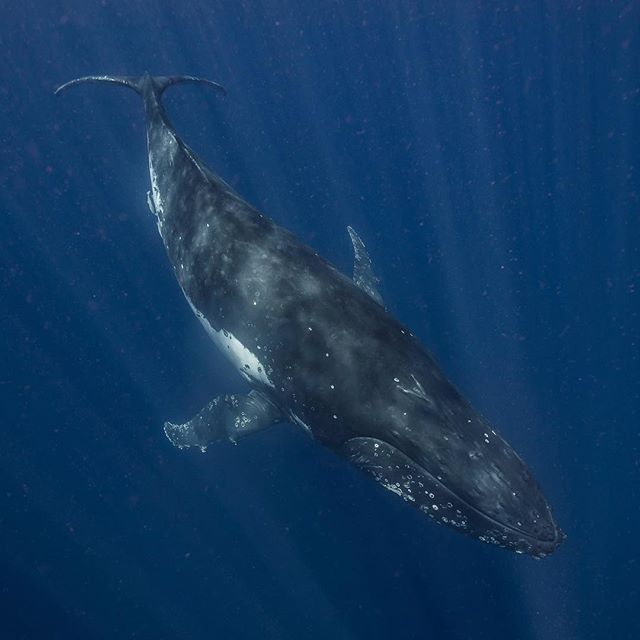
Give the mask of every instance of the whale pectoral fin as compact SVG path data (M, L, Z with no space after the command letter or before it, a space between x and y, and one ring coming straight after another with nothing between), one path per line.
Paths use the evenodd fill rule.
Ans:
M234 442L246 436L264 429L282 420L279 410L262 394L254 390L247 395L227 395L217 397L208 404L192 419L182 424L164 423L165 436L178 448L198 447L204 451L211 442L229 439Z
M352 227L348 226L347 229L351 239L354 251L354 260L353 279L355 284L364 291L380 305L384 307L384 302L378 290L379 279L375 275L372 266L371 260L364 244L361 239Z
M383 441L374 438L364 437L357 437L348 440L341 446L341 454L350 462L363 471L371 475L378 481L383 479L385 471L390 467L393 461L393 453L397 450L393 446Z
M416 496L411 494L419 487L421 491L425 485L421 480L427 482L421 469L416 464L397 448L383 440L367 437L355 437L343 443L340 453L351 463L369 475L380 484L401 497L408 502L416 502Z

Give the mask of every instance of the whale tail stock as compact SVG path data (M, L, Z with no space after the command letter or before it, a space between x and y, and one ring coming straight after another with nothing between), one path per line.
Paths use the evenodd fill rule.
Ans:
M184 75L174 76L152 76L147 73L141 76L113 76L109 75L93 76L86 76L72 80L58 87L54 92L56 95L66 89L81 83L90 82L105 82L128 87L134 90L140 95L144 95L144 91L149 88L158 97L163 93L166 88L172 85L182 83L197 83L206 84L212 86L219 92L226 96L226 91L223 86L210 80L193 76Z

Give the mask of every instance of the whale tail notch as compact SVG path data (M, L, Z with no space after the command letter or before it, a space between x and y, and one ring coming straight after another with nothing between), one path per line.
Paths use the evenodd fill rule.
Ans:
M104 75L86 76L72 80L58 87L54 92L56 95L68 88L86 82L105 82L128 87L134 90L140 95L144 95L145 89L150 88L152 92L159 96L163 93L166 88L172 85L182 83L195 83L208 84L224 95L227 93L223 86L217 83L207 79L187 75L169 76L152 76L147 73L141 76L120 76Z

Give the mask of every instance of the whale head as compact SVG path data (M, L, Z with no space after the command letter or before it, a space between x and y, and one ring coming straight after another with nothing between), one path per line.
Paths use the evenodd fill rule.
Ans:
M380 483L437 522L476 538L483 542L540 558L553 553L565 536L555 522L551 509L532 473L510 445L470 406L451 384L439 376L421 377L410 375L405 381L397 379L396 388L381 417L384 428L372 430L371 434L352 438L344 443L342 452L353 463L371 475Z

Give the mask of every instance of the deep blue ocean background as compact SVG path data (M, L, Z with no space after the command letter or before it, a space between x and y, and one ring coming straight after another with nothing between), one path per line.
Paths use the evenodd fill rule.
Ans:
M0 42L3 54L0 89L0 639L360 639L580 640L640 638L640 2L285 1L219 2L28 0L0 8ZM387 305L434 353L447 374L528 461L569 538L555 554L539 562L488 546L433 524L286 423L239 443L211 447L207 454L174 449L161 432L164 419L185 420L217 394L247 390L243 382L209 342L175 282L145 198L149 186L142 105L135 93L117 87L88 85L54 98L54 87L77 76L99 73L139 74L146 70L158 74L192 73L217 80L229 89L225 99L204 87L184 86L169 89L164 99L177 131L201 157L250 201L350 274L352 255L346 225L354 225L370 250Z

